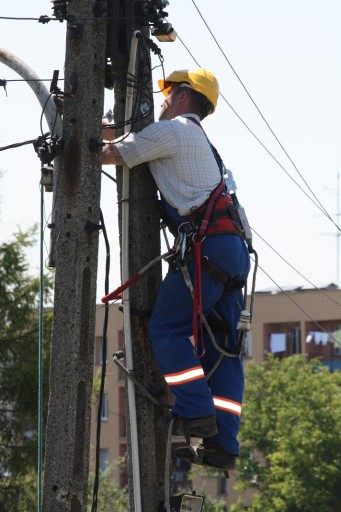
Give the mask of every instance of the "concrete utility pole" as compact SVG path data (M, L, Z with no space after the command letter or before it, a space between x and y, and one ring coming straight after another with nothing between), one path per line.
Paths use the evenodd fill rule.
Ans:
M87 503L90 431L90 402L92 387L98 246L98 229L100 214L100 181L101 153L90 149L90 140L101 141L101 119L103 112L106 24L101 17L102 7L106 7L106 1L72 0L68 5L68 12L73 18L68 21L67 30L64 93L63 136L64 144L60 179L54 188L56 211L56 270L53 331L51 362L49 407L48 411L43 499L43 512L85 512Z
M142 511L135 507L132 476L131 445L129 441L129 424L128 428L128 465L130 500L130 512L156 512L160 503L164 498L164 476L166 441L166 436L155 428L156 418L165 411L158 408L135 387L138 436ZM130 181L129 245L130 249L129 260L130 275L134 274L160 253L160 232L156 185L146 165L141 165L129 171ZM161 396L165 394L165 385L154 360L147 331L148 320L157 295L161 280L161 264L151 269L130 290L131 324L134 370L134 375L147 389L158 389ZM140 114L140 107L144 104L151 108L151 60L146 61L146 52L140 50L137 56L137 68L139 72L139 82L136 83L137 87L147 84L148 96L142 89L142 97L135 113ZM126 88L116 82L115 87L115 103L114 114L115 124L124 121ZM151 115L144 119L131 124L134 131L138 131L153 121L153 116ZM113 69L115 76L119 75L120 79L126 80L127 66L115 66L113 61ZM118 169L118 198L122 200L122 170ZM128 0L129 8L141 9L142 0Z

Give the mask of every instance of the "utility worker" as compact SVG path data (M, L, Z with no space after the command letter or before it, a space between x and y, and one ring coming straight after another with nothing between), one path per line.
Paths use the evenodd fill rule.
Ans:
M222 183L221 161L212 148L199 122L215 110L219 93L218 81L208 69L194 69L175 71L158 83L165 97L158 120L137 133L132 133L120 142L106 144L103 149L103 164L126 165L130 168L147 161L160 192L171 230L176 234L185 227L188 242L185 257L188 262L188 271L195 288L195 279L201 280L200 308L207 319L216 342L215 344L205 328L201 329L193 320L193 298L181 271L181 262L173 265L163 281L149 324L149 332L155 357L161 371L176 399L170 414L160 418L159 427L167 429L173 417L173 433L180 434L182 429L192 437L202 438L202 442L196 448L196 457L188 447L177 449L177 456L194 462L227 470L233 467L239 452L238 434L244 386L242 357L237 325L241 311L244 307L241 289L247 278L250 266L249 254L239 227L233 220L231 200L225 188L219 190L220 213L216 215L215 206L205 236L201 237L201 262L209 261L217 271L210 273L199 265L200 276L196 275L198 266L193 255L191 229L196 229L196 216L202 217L212 194ZM201 333L197 346L193 347L193 332L197 327ZM231 356L222 356L219 347L224 348ZM216 278L219 273L228 276L227 280ZM194 313L197 320L198 308Z

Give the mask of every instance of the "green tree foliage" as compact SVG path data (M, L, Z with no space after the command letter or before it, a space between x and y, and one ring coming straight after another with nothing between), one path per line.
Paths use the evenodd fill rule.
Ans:
M253 486L257 491L253 498L251 506L246 509L252 512L337 512L341 510L341 372L330 373L327 368L315 360L310 362L300 355L280 360L271 356L262 364L251 364L246 371L246 388L240 437L241 443L240 472L238 479L238 488L243 491ZM231 512L245 510L242 503L231 507Z
M129 497L127 488L120 488L120 487L115 479L115 471L117 472L117 467L123 467L126 463L125 458L119 458L104 471L100 471L99 488L97 506L98 511L103 512L126 512L129 508ZM92 506L92 495L94 479L94 474L90 472L89 479L89 487L88 504L87 508L88 512L91 512Z
M17 511L34 510L37 458L38 371L39 307L39 278L31 276L25 250L34 244L34 229L26 233L18 233L11 242L0 245L0 510ZM46 313L44 323L45 334L44 361L44 398L45 416L48 394L49 341L51 328L51 314ZM51 283L46 279L45 289L46 300L51 289Z

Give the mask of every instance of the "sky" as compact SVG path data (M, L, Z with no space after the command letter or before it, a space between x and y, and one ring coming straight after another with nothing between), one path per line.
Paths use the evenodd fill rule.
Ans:
M341 3L337 0L280 0L238 1L171 0L167 9L169 19L179 36L174 43L158 43L163 55L165 72L199 66L209 68L218 78L221 94L216 112L205 120L203 125L210 140L217 148L227 168L232 169L240 202L245 207L254 235L253 244L260 258L255 288L259 291L302 287L323 286L337 282L337 251L340 232L316 204L318 200L336 223L340 225L338 177L340 170L341 71L340 60L341 48L339 24L341 17ZM0 243L9 241L16 230L28 228L40 220L40 162L31 144L23 147L0 152ZM63 77L66 24L54 21L44 24L38 22L0 19L0 47L5 48L22 60L42 79L50 79L56 68ZM40 133L41 108L34 94L25 82L9 82L20 77L0 62L0 79L7 79L7 93L0 87L0 147L36 138ZM110 289L119 286L119 256L115 184L107 180L103 182L101 204L110 240L112 264ZM52 16L51 0L13 0L0 6L0 17L29 17ZM103 295L105 257L102 241L99 254L98 299ZM33 272L39 265L39 245L29 253ZM45 214L47 221L51 211L51 194L45 194ZM104 112L113 106L113 91L107 91ZM162 102L161 93L154 93L156 119ZM156 67L153 73L155 92L162 70ZM49 233L46 229L46 242L48 246Z

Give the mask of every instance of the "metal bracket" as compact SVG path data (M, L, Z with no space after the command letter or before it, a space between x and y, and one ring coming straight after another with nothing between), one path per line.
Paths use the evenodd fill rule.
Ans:
M233 192L237 190L237 186L235 181L234 180L233 175L231 170L224 168L224 178L225 184L229 193L232 191L234 191Z
M113 361L137 387L141 390L143 394L151 400L156 406L168 409L170 409L170 405L159 402L151 392L137 380L134 376L120 361L120 359L124 359L125 355L123 351L119 351L113 354Z

